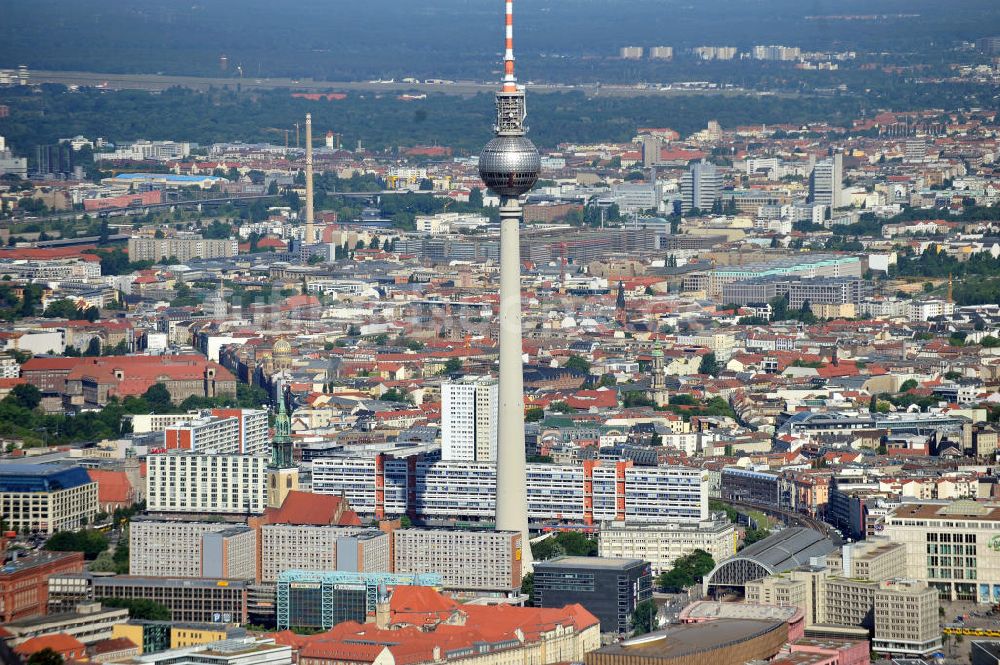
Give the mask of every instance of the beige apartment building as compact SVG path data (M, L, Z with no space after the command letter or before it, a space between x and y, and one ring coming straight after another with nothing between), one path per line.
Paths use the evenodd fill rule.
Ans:
M131 520L129 535L129 574L137 576L199 578L252 579L255 571L256 549L256 534L254 530L241 524L217 522L176 521L148 518L140 518Z
M277 524L265 524L260 527L259 582L276 583L280 573L287 570L371 572L384 572L390 570L390 535L379 530L349 527Z
M441 574L444 588L462 592L481 593L507 593L520 589L522 580L521 557L521 534L513 531L471 531L440 529L402 529L393 532L394 566L393 571L397 573L413 573L432 572Z
M206 239L197 234L179 234L172 237L160 238L140 236L130 237L128 243L128 253L130 261L157 261L174 257L182 263L197 259L229 257L236 256L238 252L237 240L225 239Z
M614 558L634 558L646 560L650 563L654 575L671 570L676 560L699 549L709 553L717 563L736 554L737 535L735 525L727 520L706 520L693 524L676 523L664 524L645 524L617 521L602 524L599 534L599 556Z

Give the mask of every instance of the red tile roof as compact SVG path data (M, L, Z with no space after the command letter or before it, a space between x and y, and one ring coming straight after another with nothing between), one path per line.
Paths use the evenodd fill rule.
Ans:
M314 525L324 526L328 525L355 526L362 524L360 519L342 497L297 491L290 491L279 509L269 508L264 512L264 522L271 524Z
M60 654L67 654L82 655L85 649L83 643L70 635L63 633L55 633L31 638L15 646L14 650L20 655L27 656L44 649L49 648Z
M22 372L27 371L69 371L80 362L80 358L64 357L33 357L22 365Z
M110 503L129 505L134 501L135 493L125 471L115 471L95 469L88 469L87 472L91 480L98 483L98 502L103 505Z
M434 655L474 647L478 644L518 643L522 641L537 642L541 633L552 631L558 626L571 627L577 632L597 625L597 618L577 603L558 609L527 608L507 606L490 606L458 605L430 589L420 590L413 587L397 587L390 602L390 609L395 605L406 609L400 617L427 616L436 611L444 612L450 607L464 616L464 622L432 625L423 622L424 629L395 623L393 617L391 629L382 629L373 624L341 623L324 633L306 637L284 632L272 635L278 643L299 648L299 658L331 658L348 662L371 663L386 649L391 652L395 665L410 665L438 660ZM396 602L394 597L402 592L402 598Z

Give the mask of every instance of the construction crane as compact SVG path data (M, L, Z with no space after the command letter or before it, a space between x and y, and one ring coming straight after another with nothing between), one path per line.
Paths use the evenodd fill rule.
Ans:
M565 294L566 290L566 274L568 258L568 246L566 242L560 242L557 246L559 247L561 256L560 265L560 279L559 294Z
M287 129L271 128L264 128L263 131L268 132L284 133L285 141L285 149L287 153L289 145L289 140L290 130L286 128Z

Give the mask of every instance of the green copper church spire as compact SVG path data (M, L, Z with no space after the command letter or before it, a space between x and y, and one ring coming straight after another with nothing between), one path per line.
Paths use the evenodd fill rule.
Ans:
M283 387L279 390L279 406L275 421L275 433L272 442L272 454L271 467L276 468L291 468L295 466L292 459L292 444L290 428L290 419L285 408L285 391Z

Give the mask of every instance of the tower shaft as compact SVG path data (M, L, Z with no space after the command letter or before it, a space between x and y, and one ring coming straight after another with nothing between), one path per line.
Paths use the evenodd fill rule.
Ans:
M311 114L307 112L306 117L306 224L305 233L303 241L306 245L315 242L314 231L314 205L313 182L313 155Z
M520 237L519 230L522 210L518 197L502 197L500 206L501 230L500 250L499 355L499 403L496 502L496 526L498 530L519 531L522 535L522 573L531 572L532 562L528 530L526 487L521 306L520 261Z

